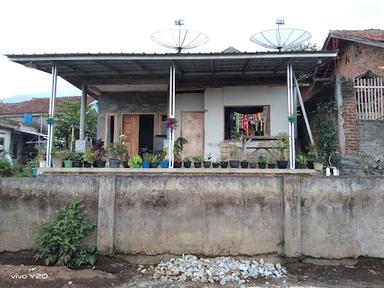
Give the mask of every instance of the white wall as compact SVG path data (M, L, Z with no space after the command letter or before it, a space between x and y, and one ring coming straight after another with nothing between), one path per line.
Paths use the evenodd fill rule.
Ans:
M0 137L4 138L4 148L6 152L10 153L11 137L11 131L3 129L0 129Z
M179 126L176 130L175 133L175 139L181 135L181 112L203 112L204 110L204 94L202 93L185 93L181 94L176 94L175 98L176 114L176 118L180 125Z
M224 140L224 106L249 106L270 105L270 123L271 135L274 136L281 132L288 132L287 90L286 86L265 86L235 86L219 88L212 88L206 89L204 96L205 111L205 154L211 153L214 158L218 158L220 154L219 144Z

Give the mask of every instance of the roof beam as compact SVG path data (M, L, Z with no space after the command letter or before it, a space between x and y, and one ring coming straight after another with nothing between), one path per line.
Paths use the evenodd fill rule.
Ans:
M111 70L116 72L120 74L121 72L122 74L122 71L116 68L111 65L107 64L104 62L96 60L94 60L94 62Z
M249 59L244 67L243 66L242 73L245 74L248 69L251 65L253 61L252 57L251 59Z
M87 72L83 70L80 68L79 68L67 63L64 64L63 61L56 61L57 64L61 66L63 66L70 69L74 71L78 71L79 72L82 74L86 74Z
M140 61L133 59L131 60L129 60L133 63L138 67L144 71L148 73L151 73L151 71L143 65Z
M179 66L176 62L176 61L173 60L171 61L173 65L176 69L176 71L179 75L180 73L180 76L184 76L184 72L181 70Z

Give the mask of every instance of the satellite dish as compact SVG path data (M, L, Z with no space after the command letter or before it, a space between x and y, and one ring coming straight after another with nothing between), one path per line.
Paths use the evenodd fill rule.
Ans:
M259 32L251 36L250 40L253 42L266 48L277 49L281 52L281 50L285 50L296 47L300 45L311 38L311 34L307 31L298 29L289 28L285 28L281 29L280 26L285 24L284 19L276 19L277 29L275 29Z
M175 25L179 27L176 29L168 29L159 31L152 34L151 38L155 43L159 44L164 47L176 50L178 54L183 50L195 48L204 44L208 42L208 37L206 34L199 32L187 29L181 29L184 24L184 20L179 19L174 21Z

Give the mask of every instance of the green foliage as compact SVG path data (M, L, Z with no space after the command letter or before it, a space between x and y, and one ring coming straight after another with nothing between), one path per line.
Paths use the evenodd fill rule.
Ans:
M211 161L212 159L212 155L210 152L206 157L206 161Z
M174 159L177 161L181 161L181 155L183 148L184 145L188 143L187 139L186 139L182 137L178 137L175 141L174 146Z
M51 154L52 156L52 158L62 159L65 160L69 159L71 152L68 150L62 149L64 150L53 150Z
M316 45L318 44L314 43L309 42L305 44L302 44L298 46L291 48L290 48L285 51L293 51L297 52L306 51L317 51L322 50Z
M68 147L71 137L71 132L72 127L76 128L75 131L75 138L78 139L78 129L80 125L80 103L74 103L68 100L64 100L64 101L60 103L57 115L55 121L55 126L54 133L56 137L65 141L65 147ZM86 136L91 137L96 134L97 114L91 109L87 107L86 116Z
M6 159L4 158L0 158L0 177L9 177L13 175L14 173L12 168L12 164Z
M193 161L196 162L202 162L203 161L203 157L199 155L195 155L197 156L193 156Z
M302 153L301 153L296 156L296 160L299 164L303 165L306 164L309 159L309 158L306 154Z
M284 160L285 158L285 152L289 147L289 137L287 133L286 133L283 132L278 134L276 144L275 142L274 147L279 151L280 159L280 160Z
M70 153L68 159L72 161L82 161L83 157L83 154L85 153L79 152L74 151Z
M193 157L189 156L188 156L184 158L184 162L191 162L193 159Z
M92 149L86 149L85 153L83 154L82 161L89 162L87 163L92 163L93 161L93 153Z
M153 154L152 153L150 162L153 163L158 163L156 164L160 163L160 159L159 155Z
M259 155L258 158L258 163L263 163L263 164L267 163L267 158L265 156L261 155Z
M133 156L132 157L129 161L128 164L131 168L135 166L135 165L137 166L142 164L142 159L140 155L137 154Z
M150 162L152 161L152 154L147 152L143 154L143 160Z
M40 225L38 234L36 241L37 250L35 256L35 260L43 260L46 265L64 265L71 268L77 268L84 264L94 264L96 260L96 247L84 246L81 242L83 238L95 230L96 225L87 215L84 211L85 206L80 200L72 200L66 207L61 209L53 218L46 222L44 222Z
M318 131L318 155L322 162L322 163L327 164L329 159L336 159L336 129L333 118L335 112L337 108L335 101L331 99L331 101L320 103L317 106L317 117L315 123L316 127Z

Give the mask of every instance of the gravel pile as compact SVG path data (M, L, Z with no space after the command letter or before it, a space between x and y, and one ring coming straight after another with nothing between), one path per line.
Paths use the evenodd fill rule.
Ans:
M260 277L271 278L278 278L285 277L287 273L286 269L279 264L266 263L261 258L259 262L252 260L236 260L230 257L204 258L198 258L192 255L184 255L179 258L172 258L167 261L162 261L155 267L153 276L155 279L185 281L189 280L203 283L208 282L212 283L217 282L224 286L227 283L237 283L241 284L250 279L255 279Z

